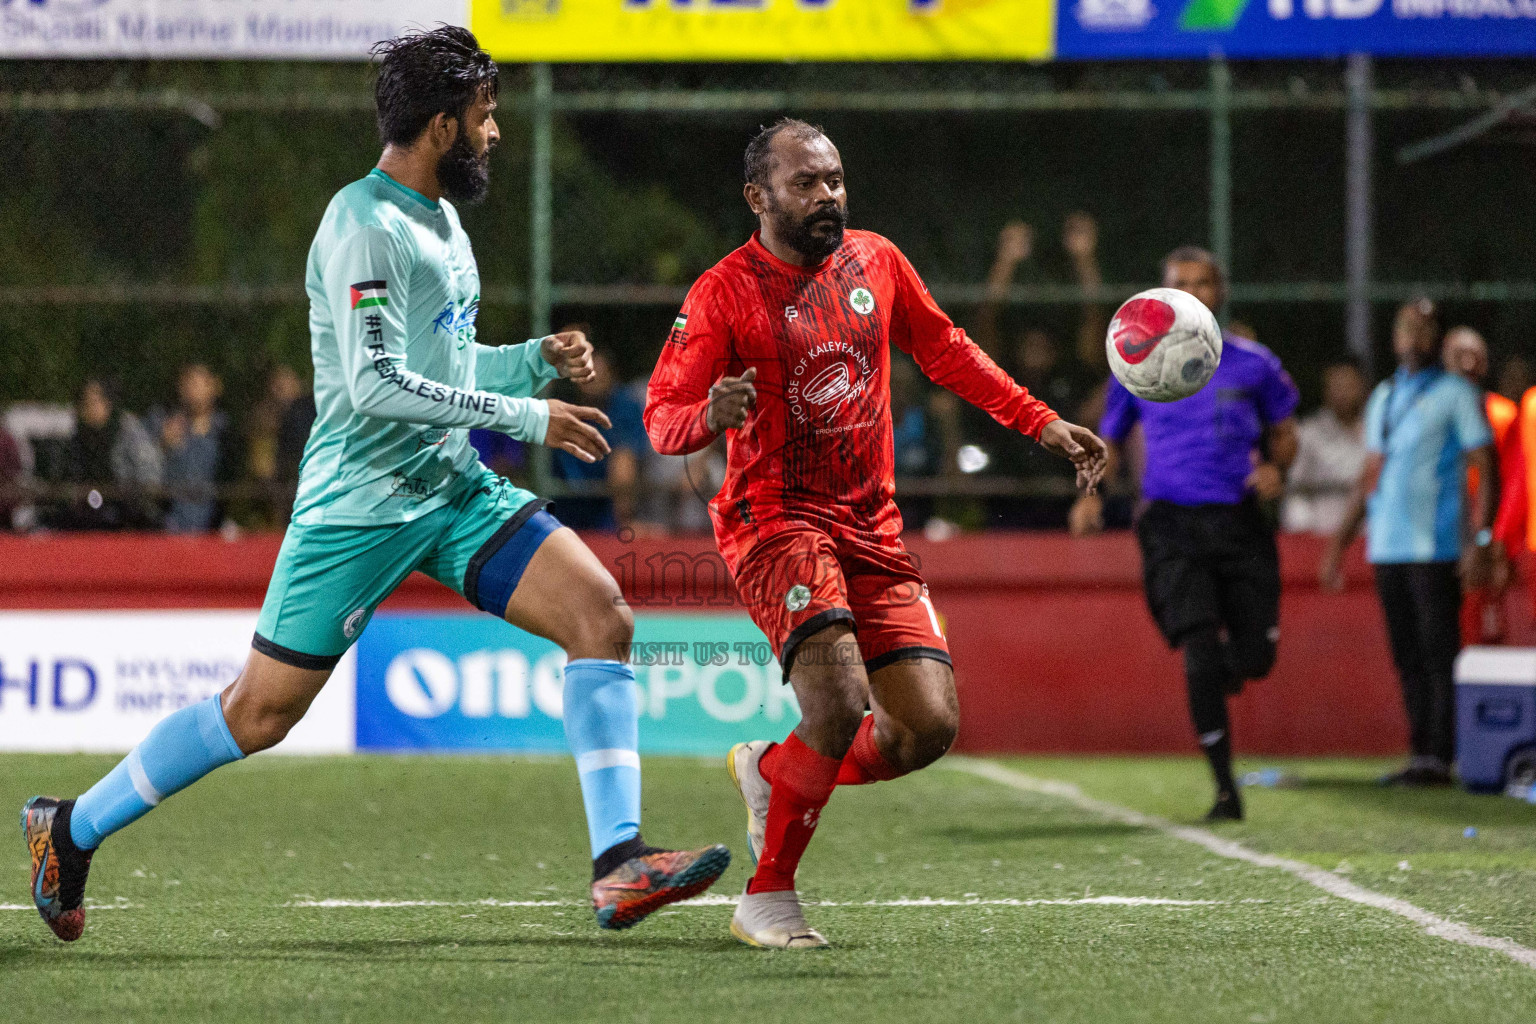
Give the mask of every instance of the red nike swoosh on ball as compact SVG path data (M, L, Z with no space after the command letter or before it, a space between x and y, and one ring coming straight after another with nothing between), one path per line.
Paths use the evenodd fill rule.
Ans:
M1133 365L1143 361L1170 332L1176 320L1176 312L1170 304L1159 299L1137 298L1126 303L1117 313L1111 327L1116 349L1126 362Z

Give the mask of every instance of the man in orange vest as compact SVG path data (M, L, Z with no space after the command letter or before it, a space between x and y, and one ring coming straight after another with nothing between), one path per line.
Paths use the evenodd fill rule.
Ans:
M1536 566L1536 517L1530 514L1531 507L1536 504L1536 386L1526 391L1521 400L1515 424L1510 431L1512 452L1507 460L1501 459L1503 491L1494 530L1496 546L1502 546L1508 553L1507 565L1522 549L1530 553L1527 560L1528 589L1532 598L1532 617L1536 618Z
M1510 552L1517 550L1522 540L1518 526L1510 533L1503 530L1502 516L1493 530L1481 533L1472 540L1478 546L1490 549L1489 576L1484 586L1468 586L1463 600L1461 623L1463 641L1466 645L1503 643L1506 631L1503 597L1510 577ZM1520 432L1515 428L1520 406L1503 395L1491 390L1485 392L1485 410L1494 438L1500 469L1501 509L1511 492L1525 489L1527 480L1516 464L1520 456ZM1447 331L1442 350L1443 363L1448 371L1459 374L1481 389L1485 386L1489 365L1486 342L1474 328L1460 326ZM1469 494L1477 494L1478 470L1472 465L1468 470Z

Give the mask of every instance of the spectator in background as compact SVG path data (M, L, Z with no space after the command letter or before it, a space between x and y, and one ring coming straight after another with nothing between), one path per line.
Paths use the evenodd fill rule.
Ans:
M90 379L82 386L76 405L76 430L69 443L62 482L74 484L81 493L71 499L58 516L58 524L65 529L93 530L140 529L158 526L158 519L149 492L163 483L163 460L149 433L135 416L118 408L111 388L102 380Z
M1470 327L1460 326L1448 331L1443 342L1442 357L1445 370L1463 377L1483 394L1484 410L1492 432L1499 467L1500 489L1520 485L1518 442L1520 433L1514 428L1520 406L1497 392L1485 390L1490 361L1483 336ZM1495 644L1503 642L1506 630L1503 600L1511 575L1508 551L1517 550L1521 537L1501 535L1495 530L1489 547L1488 574L1483 586L1466 586L1462 604L1461 633L1465 644ZM1479 484L1479 473L1475 466L1468 469L1468 496L1475 501Z
M247 474L260 493L259 515L263 526L270 528L285 526L294 499L297 477L297 461L293 465L291 478L284 473L280 453L283 446L283 426L290 410L303 396L305 387L297 372L284 364L272 368L267 381L267 393L251 412L247 434Z
M985 297L976 314L974 340L996 361L1010 370L1017 381L1055 408L1076 409L1090 389L1089 379L1107 366L1103 340L1107 324L1102 306L1092 301L1084 302L1076 340L1076 360L1068 362L1050 334L1036 325L1026 325L1013 337L1011 346L1004 338L1001 322L1010 287L1020 268L1031 259L1034 245L1034 228L1021 221L1010 221L999 233L998 249L986 283ZM1064 220L1062 242L1068 252L1078 284L1090 295L1103 283L1096 257L1097 225L1087 213L1072 213Z
M1093 297L1104 281L1097 260L1098 225L1089 214L1079 212L1069 215L1064 222L1062 242L1068 253L1075 280L1084 293L1076 339L1076 355L1089 383L1078 409L1078 421L1083 422L1097 422L1103 415L1107 391L1107 359L1105 346L1108 323L1107 309Z
M709 534L712 528L708 505L724 483L726 467L724 437L704 449L686 456L664 455L655 451L647 437L640 450L639 478L644 483L639 489L632 528L638 533L654 536L672 534ZM623 386L629 397L644 410L650 378L648 374ZM656 346L642 362L653 368L660 359L660 346Z
M1513 577L1515 568L1523 559L1526 565L1527 591L1532 601L1530 615L1536 620L1536 518L1526 514L1536 497L1536 379L1531 360L1517 352L1505 359L1499 374L1497 391L1518 405L1512 454L1514 464L1502 482L1500 511L1495 530L1495 545L1505 538L1505 556Z
M1536 564L1536 517L1531 510L1536 504L1536 386L1529 386L1520 395L1519 412L1512 432L1515 436L1509 475L1502 483L1500 507L1495 527L1495 546L1504 539L1507 555L1512 559L1518 551L1528 552L1526 563L1528 590L1533 602L1531 613L1536 618L1536 582L1529 579Z
M985 297L977 312L974 329L970 332L973 339L995 361L1001 363L1004 359L1002 351L1004 346L1000 323L1003 307L1018 270L1033 255L1034 233L1032 226L1020 220L1014 220L1005 224L999 233L997 251L986 282Z
M944 415L959 412L952 402L947 409L934 407L931 394L926 394L925 379L909 356L893 351L890 362L890 384L894 463L897 485L896 501L906 529L924 529L935 513L935 499L931 493L904 493L903 483L912 478L936 478L944 472L944 426L939 421Z
M1367 556L1372 564L1410 725L1411 755L1406 767L1383 778L1382 784L1421 787L1450 785L1455 742L1453 666L1461 645L1459 627L1462 585L1480 586L1485 578L1496 505L1498 467L1480 393L1463 378L1445 371L1440 361L1440 339L1434 303L1423 297L1401 306L1393 326L1393 347L1400 364L1392 377L1378 385L1365 408L1367 456L1343 523L1330 544L1320 571L1325 588L1343 590L1342 558L1362 523L1369 517ZM1467 464L1477 467L1480 482L1473 509L1474 544L1463 546L1462 510Z
M278 424L275 459L276 479L283 487L286 499L281 509L281 523L287 525L297 487L302 460L312 428L317 417L317 410L312 386L301 381L298 395L285 407Z
M610 357L603 349L595 349L593 355L594 376L586 382L574 385L581 404L601 409L613 425L602 433L612 449L606 459L590 465L563 451L555 451L554 464L558 477L589 491L606 484L607 496L579 493L559 500L560 522L575 529L611 530L630 527L635 518L641 455L649 445L642 419L643 408L630 391L618 385ZM562 332L573 331L590 333L586 324L573 324L562 328Z
M724 437L702 450L685 456L661 455L648 444L642 449L641 472L645 485L637 506L633 528L638 532L652 535L679 534L709 534L712 528L707 504L724 484L726 467Z
M909 356L893 354L890 370L891 405L893 429L894 466L897 477L925 477L937 475L941 470L943 452L938 434L931 421L934 417L921 373Z
M1073 212L1064 219L1062 241L1071 262L1075 279L1085 295L1077 333L1077 356L1083 367L1097 376L1108 367L1105 343L1109 317L1105 308L1093 295L1104 283L1097 259L1098 228L1094 219L1086 212Z
M1354 363L1336 363L1325 368L1323 407L1301 421L1298 427L1298 454L1288 476L1288 491L1283 505L1282 526L1288 532L1335 535L1349 507L1350 494L1366 459L1363 413L1368 392L1365 377Z
M1034 395L1056 407L1075 409L1080 404L1086 390L1082 376L1075 367L1063 360L1061 351L1055 339L1044 329L1030 326L1021 333L1012 354L1011 366L1014 378Z
M1076 341L1076 359L1068 360L1051 334L1037 325L1025 325L1009 343L1004 341L1000 324L1008 292L1020 267L1033 256L1034 230L1023 221L1011 221L999 233L998 250L987 279L985 297L976 314L975 341L1032 394L1059 410L1075 410L1079 419L1096 390L1088 368L1095 373L1105 365L1104 340L1105 321L1102 308L1092 301L1085 302ZM1018 445L1017 437L987 418L976 421L973 431L980 443L981 458L1002 474L1035 484L1023 504L1013 499L990 502L989 521L995 525L1029 528L1058 528L1064 525L1076 494L1074 468L1034 446ZM1096 259L1097 225L1086 213L1071 213L1064 221L1061 237L1079 284L1090 294L1103 283Z
M22 487L25 468L19 443L4 426L0 423L0 531L13 528L13 515L22 502Z
M206 365L193 363L182 368L177 383L178 406L168 414L163 414L156 425L165 460L164 484L171 499L164 521L165 530L174 533L204 532L217 526L221 508L217 487L229 479L231 442L228 418L217 406L223 388L222 381Z
M265 483L277 478L277 455L280 424L288 408L302 394L303 384L298 375L290 366L278 365L268 374L266 394L253 408L250 415L250 426L247 432L247 471L254 480Z

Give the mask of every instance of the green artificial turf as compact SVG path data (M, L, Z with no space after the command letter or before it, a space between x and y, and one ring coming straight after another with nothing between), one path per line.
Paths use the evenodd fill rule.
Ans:
M1431 937L1404 918L1335 898L1286 873L1223 858L1161 832L1114 823L1062 801L938 767L892 784L838 790L800 872L809 915L835 948L811 953L748 950L728 936L729 905L678 906L623 934L598 931L584 902L590 871L575 773L567 760L466 758L257 758L222 770L108 842L96 860L88 894L96 908L80 943L58 944L30 910L0 910L0 1020L141 1021L838 1021L1327 1022L1536 1020L1536 971L1499 954ZM1298 789L1248 789L1250 821L1217 830L1249 847L1348 872L1352 880L1492 934L1536 946L1536 807L1455 793L1385 793L1368 784L1381 763L1277 762L1303 781ZM736 894L746 878L742 811L721 765L684 760L646 760L647 839L671 845L729 842L739 859L715 891ZM1190 759L1032 759L1005 763L1032 776L1073 781L1094 797L1190 824L1210 801L1202 767ZM111 765L111 758L0 756L0 806L15 808L32 792L77 793ZM26 856L17 830L0 855L0 905L27 903ZM303 907L322 900L439 901L440 907ZM867 905L922 900L1025 901L1020 905ZM1184 901L1177 904L1082 903L1102 896ZM554 903L498 907L483 900Z

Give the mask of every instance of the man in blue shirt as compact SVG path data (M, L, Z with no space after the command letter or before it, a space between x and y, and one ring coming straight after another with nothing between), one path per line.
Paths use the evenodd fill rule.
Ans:
M1197 394L1168 404L1137 399L1112 378L1100 430L1114 457L1138 422L1145 438L1146 460L1141 485L1143 504L1136 527L1143 556L1145 592L1150 611L1170 646L1183 649L1191 718L1215 779L1216 799L1207 820L1240 820L1244 812L1232 773L1227 694L1239 692L1245 680L1267 676L1276 658L1280 583L1273 522L1259 504L1279 499L1297 448L1294 415L1299 399L1297 389L1275 355L1257 342L1224 332L1222 358L1213 379ZM1187 246L1170 253L1163 265L1163 285L1190 292L1214 311L1224 305L1225 277L1212 254ZM1099 528L1103 507L1097 495L1081 498L1070 519L1077 533Z
M1432 301L1421 298L1406 303L1397 313L1392 340L1399 365L1394 375L1377 386L1365 410L1367 458L1342 526L1327 551L1322 568L1324 586L1342 590L1341 558L1364 520L1368 522L1367 557L1373 566L1410 725L1411 758L1404 769L1383 778L1383 784L1417 787L1449 785L1454 752L1454 662L1460 647L1459 617L1462 585L1479 586L1486 574L1498 493L1497 461L1481 395L1470 382L1440 366L1441 338ZM1478 488L1472 515L1473 544L1463 547L1463 493L1469 464L1478 470Z

